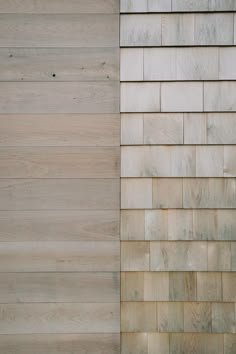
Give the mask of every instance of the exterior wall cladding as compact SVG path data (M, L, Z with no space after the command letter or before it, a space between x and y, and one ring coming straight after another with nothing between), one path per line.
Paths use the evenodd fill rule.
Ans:
M121 126L121 302L122 354L236 354L235 314L236 286L236 85L236 1L222 0L121 0L120 32Z

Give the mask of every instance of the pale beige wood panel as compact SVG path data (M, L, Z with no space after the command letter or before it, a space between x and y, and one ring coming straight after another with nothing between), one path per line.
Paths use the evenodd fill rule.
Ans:
M235 304L233 303L213 303L212 306L212 332L223 333L235 333Z
M183 332L184 328L184 307L183 303L177 302L158 302L157 306L158 322L158 331L161 332Z
M87 209L103 209L107 210L114 209L119 209L119 179L0 179L0 210L37 210L52 209L58 210Z
M44 211L42 210L32 211L0 211L0 222L1 226L0 231L0 241L112 241L119 240L119 210L56 210L58 211L48 210Z
M192 240L193 238L193 214L192 210L188 210L178 209L175 210L173 209L168 211L168 239L171 240Z
M223 335L217 334L192 333L177 334L170 334L170 354L184 354L182 353L191 354L221 354L224 352L223 343ZM229 353L232 354L234 353Z
M172 301L196 301L197 297L197 273L193 271L194 272L178 272L174 271L169 273L169 300Z
M149 242L145 242L139 241L140 242L133 241L127 242L129 241L125 241L121 242L121 270L124 271L142 271L149 270L150 254Z
M0 292L0 303L38 303L36 302L45 303L53 302L60 303L75 303L84 302L105 303L109 302L114 303L120 301L119 281L119 272L113 272L99 273L95 272L91 273L58 273L0 273L0 280L1 285Z
M234 113L208 113L207 118L207 126L208 144L236 144L236 114Z
M221 178L189 178L187 179L183 179L183 202L184 208L235 208L236 204L236 178L229 178L225 179Z
M3 82L0 87L0 113L47 113L45 114L54 113L119 113L119 82L59 82L55 83L51 82Z
M142 145L143 143L143 127L144 124L143 119L143 114L121 114L121 145Z
M222 301L222 274L219 272L198 272L197 275L197 300L200 301Z
M0 48L0 59L1 63L0 72L0 81L98 81L119 80L119 55L117 48L30 48ZM37 45L37 40L34 44Z
M146 333L122 333L121 336L121 353L124 354L139 354L148 353L148 337Z
M236 290L235 292L236 286L236 272L228 272L226 273L222 273L222 277L223 293L223 301L227 302L236 302Z
M184 132L183 130L184 138L184 144L205 144L209 143L207 137L208 139L207 120L207 114L205 113L185 113L184 116Z
M121 332L155 332L157 329L157 319L156 302L122 302L121 305Z
M143 272L139 272L135 271L136 272L121 272L121 301L144 301L145 281L145 274L147 274Z
M184 303L184 332L211 332L212 328L212 312L211 303L195 302L188 302Z
M158 353L165 354L169 354L169 334L165 333L148 333L148 354L154 354Z
M161 242L155 241L150 241L150 269L154 271L207 271L207 242L199 242L177 241L170 242L162 241Z
M0 334L24 334L69 333L119 333L119 325L120 305L115 303L97 304L96 303L70 304L66 303L62 304L4 304L0 305Z
M224 334L224 353L227 354L234 354L236 350L236 335L234 334Z
M92 271L119 271L120 265L119 257L120 251L120 247L119 242L105 242L101 241L97 242L79 242L4 242L1 244L0 255L0 272L62 272L79 271L83 272Z
M121 181L121 208L124 209L137 209L152 208L152 179L148 178L142 179L138 178L134 179L128 178L122 178Z
M31 114L23 115L0 114L0 146L119 146L120 142L119 136L120 134L120 122L119 115L113 114L66 114L50 115L46 114L42 115L38 114L32 115Z
M120 149L115 147L57 147L20 147L0 148L0 163L1 167L0 174L0 178L119 178Z
M208 242L208 271L229 271L233 270L232 267L231 256L235 255L234 254L233 250L231 250L231 243L229 242L217 242L212 241Z
M71 13L75 14L78 13L96 13L94 14L103 13L119 13L119 2L116 0L70 0L65 3L64 0L55 0L51 1L43 0L10 0L4 1L4 0L0 2L0 13L29 13L44 14L51 13L55 14L62 13L62 14Z
M148 240L166 240L168 237L168 212L165 210L145 210L145 239Z
M94 334L48 334L16 335L0 335L0 352L6 354L46 354L79 354L88 352L90 354L104 354L104 352L111 354L117 354L119 351L120 334L98 334L92 333Z
M177 144L183 144L183 114L175 113L177 114L166 114L160 113L162 114L145 114L143 122L144 143L147 144Z
M122 240L144 240L145 238L145 211L143 210L121 210L120 219L120 236Z
M153 194L152 207L155 208L165 208L163 209L170 208L183 208L183 179L181 178L156 178L154 179L153 180Z
M0 17L0 30L1 36L0 43L0 47L118 47L119 29L119 15L99 15L95 14L81 15L65 15L55 15L9 14L2 14Z

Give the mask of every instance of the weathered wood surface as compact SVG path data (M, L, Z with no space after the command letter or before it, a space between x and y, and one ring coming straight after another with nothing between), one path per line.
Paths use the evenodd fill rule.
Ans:
M49 333L53 334L66 333L119 333L119 325L120 305L115 303L108 303L104 304L100 303L85 303L43 304L40 303L36 304L0 304L0 334L45 334Z
M50 354L80 354L86 351L91 354L103 354L104 350L109 353L114 354L119 353L120 341L120 334L90 334L86 333L84 334L49 334L17 335L0 335L0 350L4 353L31 354L41 354L45 353Z
M0 73L0 81L102 81L119 80L119 60L117 48L0 48L0 58L1 62Z
M51 1L43 0L38 1L36 0L6 0L8 1L0 0L0 13L10 13L17 14L26 13L33 14L31 13L40 14L59 14L57 13L65 14L69 13L70 14L83 14L92 13L96 14L113 13L119 13L119 5L117 0L67 0L66 4L63 0L55 0Z
M0 14L0 33L1 31L0 47L23 47L40 48L49 47L53 48L68 47L118 47L119 23L119 15L86 14L82 15L70 14L39 15L33 14Z
M119 104L118 100L119 96L119 82L111 82L97 81L95 82L11 82L2 82L0 88L0 113L19 114L30 114L34 113L38 114L43 113L47 114L60 113L119 113Z
M119 146L120 122L118 114L60 114L56 115L50 114L28 114L22 115L0 114L0 146L6 147L11 146L78 146Z

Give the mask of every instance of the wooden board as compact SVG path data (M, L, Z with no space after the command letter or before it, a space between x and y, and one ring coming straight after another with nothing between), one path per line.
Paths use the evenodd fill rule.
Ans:
M120 156L120 149L118 148L107 147L103 148L93 147L41 147L21 148L18 147L14 148L1 148L0 153L0 163L1 167L0 172L0 178L119 178L120 172L119 164Z
M0 113L30 113L28 114L37 113L119 113L119 104L118 100L119 94L119 82L99 82L46 82L2 82L0 88Z
M109 333L119 333L119 304L112 303L100 304L95 303L71 304L4 304L0 305L0 334L40 334L53 333L57 334L62 333L100 333L104 332Z
M105 303L114 302L119 303L120 299L119 290L119 274L116 272L109 272L101 273L97 272L75 273L51 273L47 272L45 273L0 273L0 280L1 284L0 295L0 303L38 303L36 302L45 303L73 303L84 302Z
M45 353L50 354L80 354L87 351L90 354L103 354L104 351L110 354L115 354L119 353L120 334L98 334L92 333L94 334L55 334L11 335L0 335L0 349L2 353L9 354L15 353L20 354L41 354Z
M86 47L118 47L119 22L119 16L115 15L87 14L89 15L62 14L56 15L8 14L2 14L0 17L0 30L1 36L0 43L0 47Z
M51 13L56 14L60 13L64 14L69 13L77 14L85 13L83 14L92 13L96 14L101 13L119 13L119 5L117 0L67 0L66 4L63 0L55 0L51 1L43 0L38 1L36 0L9 0L5 1L0 1L0 13L27 13L46 14Z
M0 72L0 81L102 81L119 80L119 60L117 48L0 48L0 59L1 63Z
M52 209L56 210L95 209L102 209L107 210L119 208L119 179L0 179L0 210L39 210Z
M119 210L35 210L17 211L0 211L0 222L1 226L0 231L0 241L71 241L119 241Z
M112 271L119 271L119 259L120 247L119 242L107 242L103 241L93 242L85 242L4 242L1 244L0 255L0 271L3 272L79 272Z
M29 114L22 115L0 114L0 146L75 146L119 146L120 120L118 114L60 114L56 115L42 114L44 115L37 114L33 115Z

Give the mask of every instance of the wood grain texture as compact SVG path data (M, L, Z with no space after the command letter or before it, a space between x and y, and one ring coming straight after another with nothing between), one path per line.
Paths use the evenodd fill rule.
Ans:
M0 266L1 272L78 272L115 271L119 272L119 255L120 251L119 242L105 242L101 241L97 242L84 242L4 242L1 244L0 255Z
M235 290L236 286L236 273L234 272L224 272L226 273L222 273L222 277L223 293L223 301L228 302L236 302L236 294Z
M149 270L150 254L149 246L149 242L137 242L133 241L127 242L129 241L124 241L122 242L121 243L121 270L124 271L140 271Z
M184 326L184 307L183 303L175 302L168 302L164 303L160 302L157 304L158 322L158 331L161 332L183 332Z
M108 303L104 304L88 303L78 304L65 304L4 304L0 305L0 334L21 334L74 333L99 333L103 332L110 333L119 333L119 304L112 304Z
M0 241L71 241L119 241L119 210L56 210L58 211L48 210L44 211L42 210L28 211L0 211L0 222L1 226L0 233Z
M48 82L2 82L0 89L0 113L26 114L55 113L119 113L119 104L118 100L119 96L119 82L113 82Z
M38 0L8 0L6 1L0 1L0 13L27 13L46 14L51 13L56 14L60 13L64 14L69 13L77 14L85 13L83 14L92 13L96 14L101 13L119 13L119 8L117 0L88 0L85 2L82 0L70 0L65 4L63 0L53 0L53 2L44 0L36 1Z
M105 147L106 148L92 147L40 147L12 148L1 148L0 153L0 163L1 167L0 174L0 178L119 178L120 172L119 166L120 154L119 148Z
M192 333L174 333L170 335L170 354L180 354L184 353L193 354L210 354L208 353L217 354L222 354L224 349L223 346L223 342L224 340L223 335L218 334Z
M1 201L0 210L56 210L91 209L119 209L119 179L0 179L0 199Z
M86 47L118 47L118 26L119 15L106 15L90 14L86 15L64 14L53 15L11 14L0 14L0 30L1 34L0 47Z
M178 272L174 271L169 273L169 300L172 301L196 301L197 297L197 274L199 273L193 272Z
M184 303L184 332L211 332L212 324L212 313L211 304L206 302L207 303L191 302L188 302Z
M145 215L144 210L121 210L120 221L120 235L122 240L144 240L145 236Z
M121 332L155 332L157 328L157 324L156 303L154 302L122 302L121 305Z
M0 146L6 147L9 146L91 146L119 146L120 122L118 114L70 114L60 114L56 115L50 114L36 115L28 114L22 115L0 114Z
M58 273L1 273L0 276L1 287L0 292L0 303L55 303L77 303L81 302L108 303L117 303L120 301L119 288L119 272L111 272L101 273L97 272L75 273Z
M213 303L212 306L212 332L223 333L235 333L235 304L233 303Z
M197 275L197 300L200 301L222 301L222 276L220 272L205 272L207 273L202 272L198 272Z
M0 48L0 58L1 62L0 73L0 81L102 81L119 80L119 60L117 48L30 48Z
M86 351L91 354L103 354L104 351L113 354L117 354L119 351L120 334L98 334L92 333L94 334L48 334L4 335L0 335L0 349L2 353L11 354L15 353L20 354L32 354L32 352L36 354L41 354L45 353L50 354L80 354Z
M187 242L181 241L181 242L151 241L150 244L150 269L153 271L195 271L193 270L203 271L207 270L207 242Z

